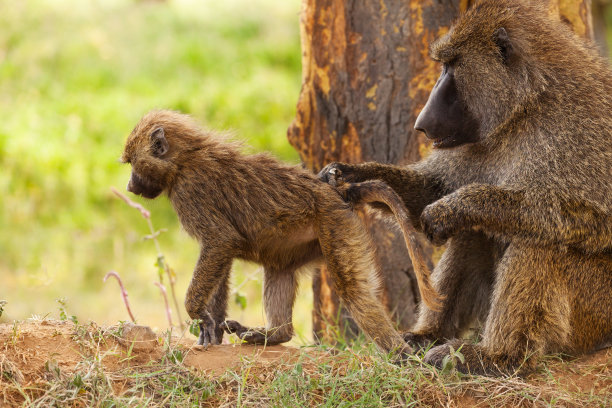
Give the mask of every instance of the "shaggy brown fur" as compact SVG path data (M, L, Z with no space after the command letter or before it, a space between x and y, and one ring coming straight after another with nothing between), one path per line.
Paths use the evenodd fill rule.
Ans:
M549 20L547 10L526 0L485 0L476 3L431 49L432 57L445 65L442 77L454 74L448 93L457 92L459 103L465 103L464 117L477 125L449 124L459 129L473 129L476 133L461 139L438 139L438 147L423 161L406 167L369 163L360 165L332 164L321 172L320 177L335 184L338 178L350 182L381 179L401 195L413 219L436 244L448 240L448 247L434 273L434 287L447 298L440 312L421 307L418 323L404 338L413 344L439 343L427 353L425 361L440 366L451 345L456 351L464 342L456 339L477 320L485 324L480 344L463 344L464 363L457 363L460 371L495 375L520 369L532 369L538 357L550 352L583 353L610 343L612 331L612 70L591 44L587 44L559 22ZM446 117L432 118L434 104L443 105L443 95L429 104L429 112L419 119L430 127L425 130L444 134ZM445 84L440 81L432 96Z
M407 235L411 228L402 201L394 191L381 182L367 183L363 186L351 185L339 190L319 181L315 176L303 169L284 165L267 155L242 155L237 146L221 139L218 135L201 130L188 116L169 111L154 111L144 116L132 132L126 143L122 161L132 164L132 174L128 190L152 199L165 191L174 207L185 230L200 242L201 252L186 298L186 308L192 318L203 319L200 344L220 343L224 330L237 333L246 342L272 344L286 342L292 338L292 310L297 287L296 269L323 257L340 296L360 327L385 351L397 349L402 353L406 346L401 336L396 332L376 295L379 287L371 240L358 216L341 196L343 192L359 198L359 205L372 200L381 202L393 209ZM234 321L225 322L230 268L235 257L264 265L264 304L267 316L267 328L250 329ZM422 297L435 309L438 299L429 282L429 271L425 268L420 279ZM415 259L423 259L417 246Z

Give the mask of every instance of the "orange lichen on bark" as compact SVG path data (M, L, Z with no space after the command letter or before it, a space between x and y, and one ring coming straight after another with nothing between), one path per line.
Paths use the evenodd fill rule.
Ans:
M569 25L579 35L588 38L594 38L591 10L591 2L588 0L549 0L549 9L551 17L560 19Z
M346 133L342 137L342 143L340 161L352 163L358 163L363 161L361 143L359 136L355 127L350 121L348 124Z

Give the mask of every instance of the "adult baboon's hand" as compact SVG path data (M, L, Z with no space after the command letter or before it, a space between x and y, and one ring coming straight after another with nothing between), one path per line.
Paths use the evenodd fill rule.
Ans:
M345 163L333 162L324 167L318 174L318 179L335 187L336 187L348 182L352 181L353 166Z
M434 245L439 246L443 245L449 238L456 234L459 229L457 222L456 210L443 198L427 206L423 211L420 218L423 231L427 237Z

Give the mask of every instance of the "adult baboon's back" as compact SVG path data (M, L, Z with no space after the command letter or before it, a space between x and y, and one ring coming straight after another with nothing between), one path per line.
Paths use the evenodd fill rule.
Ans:
M404 200L414 220L435 244L449 240L447 249L434 274L437 289L447 298L442 312L433 312L422 305L418 325L404 337L410 342L420 344L435 340L446 343L429 350L427 361L440 365L451 344L456 349L463 343L456 339L476 319L484 322L483 340L479 345L464 345L465 364L459 364L459 370L492 374L532 366L533 358L548 352L585 352L612 340L612 160L612 70L591 45L586 44L561 23L548 20L545 8L527 1L513 0L506 1L484 0L476 3L431 49L431 56L443 64L443 71L415 125L434 141L434 150L427 159L405 168L374 163L352 166L335 163L322 170L321 177L333 183L341 179L353 182L379 178L394 188Z

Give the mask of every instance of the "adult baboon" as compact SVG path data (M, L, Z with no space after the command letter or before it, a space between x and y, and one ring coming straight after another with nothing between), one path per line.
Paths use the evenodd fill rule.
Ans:
M397 216L410 248L410 225L401 199L387 186L380 182L352 185L339 190L319 181L316 176L301 168L284 165L266 154L243 155L237 146L210 132L203 131L186 115L170 111L153 111L142 118L127 140L122 160L132 165L132 173L127 190L151 199L166 192L185 230L200 242L201 252L185 301L188 314L193 318L202 319L199 344L220 344L224 330L237 333L246 342L273 344L289 341L293 335L292 310L297 288L297 269L324 257L337 291L360 328L385 351L395 350L403 354L408 349L400 334L394 329L384 308L376 296L379 287L371 240L362 222L341 194L346 194L359 203L378 201L390 207ZM230 268L235 257L264 265L264 305L267 316L267 328L250 329L234 321L225 322ZM429 284L429 273L422 259L417 256L415 266L423 299L436 308L437 296Z
M533 367L538 356L550 352L580 353L598 348L612 339L612 70L591 44L586 44L561 23L547 19L547 10L535 2L480 0L456 22L449 32L431 46L431 57L443 64L443 71L414 126L433 140L434 150L424 161L406 167L369 163L359 165L331 164L320 173L321 178L333 184L378 179L390 185L403 199L414 221L436 245L448 241L448 247L433 274L434 286L446 298L441 311L433 311L421 305L418 323L404 338L414 346L438 342L426 355L427 362L440 366L451 346L462 351L466 362L457 364L460 371L493 375ZM485 323L480 344L464 344L459 338L475 319Z

